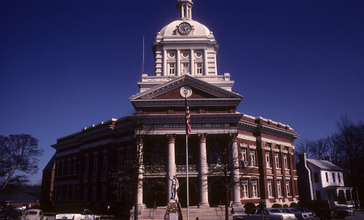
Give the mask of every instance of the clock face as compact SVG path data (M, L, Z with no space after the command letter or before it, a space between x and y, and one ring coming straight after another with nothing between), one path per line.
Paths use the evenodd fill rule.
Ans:
M180 34L185 35L189 34L191 32L192 28L190 24L186 22L182 22L178 27L178 30Z

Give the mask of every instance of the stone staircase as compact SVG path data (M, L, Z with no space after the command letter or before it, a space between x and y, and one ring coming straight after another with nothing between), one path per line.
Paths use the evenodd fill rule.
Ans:
M203 207L199 208L196 206L192 206L190 207L189 208L189 219L192 220L225 220L225 208L224 206L214 207ZM158 220L164 220L164 216L166 211L166 207L159 207L155 208L142 208L139 213L139 220L153 219ZM182 215L184 220L188 219L187 218L187 208L182 208ZM231 209L233 208L229 208L229 220L230 220L234 219L232 218ZM133 213L130 218L133 219Z

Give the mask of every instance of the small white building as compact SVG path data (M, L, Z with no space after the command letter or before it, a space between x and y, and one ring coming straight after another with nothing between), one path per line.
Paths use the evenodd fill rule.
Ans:
M343 173L343 169L339 167L334 164L329 160L323 160L307 159L306 154L299 154L299 163L297 164L297 168L299 179L299 188L300 200L329 200L338 201L344 196L346 201L351 202L352 198L352 187L345 187Z

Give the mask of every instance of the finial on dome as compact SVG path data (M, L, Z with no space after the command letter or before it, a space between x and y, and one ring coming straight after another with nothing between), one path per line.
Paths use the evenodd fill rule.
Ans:
M192 17L192 10L193 4L192 0L178 0L178 3L177 1L176 6L178 10L178 18L182 20L186 20L190 19L191 21Z

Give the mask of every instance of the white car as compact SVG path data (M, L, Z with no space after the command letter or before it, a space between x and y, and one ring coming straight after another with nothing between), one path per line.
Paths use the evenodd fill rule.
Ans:
M264 218L264 219L277 220L289 220L287 219L293 220L297 220L296 216L294 214L290 213L283 213L280 209L276 208L264 208L263 212ZM240 220L238 219L247 220L258 220L262 219L262 213L260 208L254 208L247 213L249 214L241 215L235 215L233 216L233 220Z
M25 211L24 215L21 218L21 220L43 220L44 216L44 214L42 210L38 209L30 209L26 211Z
M101 220L101 216L92 214L93 213L89 210L87 209L83 209L85 210L81 213L69 213L57 214L55 219L58 220Z
M352 209L355 207L353 205L345 203L339 203L336 201L334 201L335 207L337 207L339 209Z

